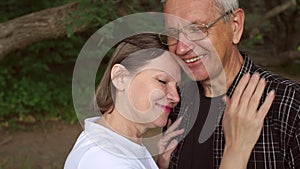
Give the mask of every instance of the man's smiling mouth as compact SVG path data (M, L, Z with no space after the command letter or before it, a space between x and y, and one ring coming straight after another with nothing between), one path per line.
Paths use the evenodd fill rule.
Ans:
M184 59L185 62L188 63L192 63L202 59L204 56L205 55L199 55L201 56L197 56L193 58L188 59Z

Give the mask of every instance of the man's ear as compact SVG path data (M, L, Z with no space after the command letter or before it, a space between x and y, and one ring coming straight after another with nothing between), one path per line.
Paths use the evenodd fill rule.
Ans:
M245 16L243 9L239 8L235 10L232 15L232 21L233 37L233 42L234 44L238 44L239 43L243 33L244 28L244 24Z
M116 64L112 67L111 72L111 76L112 84L114 85L116 89L121 91L125 89L126 81L127 78L129 73L128 71L123 65L119 64Z

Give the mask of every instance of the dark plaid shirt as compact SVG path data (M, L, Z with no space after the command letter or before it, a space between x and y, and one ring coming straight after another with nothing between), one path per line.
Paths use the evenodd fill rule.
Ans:
M244 53L242 53L244 59L244 63L239 73L228 90L227 95L231 96L241 78L245 73L249 72L252 74L259 71L261 77L265 77L267 84L261 103L267 95L273 88L275 90L276 94L274 101L265 119L263 128L260 136L253 150L249 160L247 168L252 169L300 169L300 85L273 73L265 70L262 68L254 64L248 56ZM224 134L222 129L221 118L219 118L216 128L213 134L213 157L214 169L218 169L221 161L225 143L224 138ZM180 162L179 155L181 151L184 140L182 140L172 155L169 169L177 169L178 163ZM188 112L184 112L184 123L188 123L192 120L191 116ZM221 117L224 112L224 107L221 107L219 113L220 117ZM176 108L173 115L177 116L180 108ZM202 160L195 157L190 157L191 160Z

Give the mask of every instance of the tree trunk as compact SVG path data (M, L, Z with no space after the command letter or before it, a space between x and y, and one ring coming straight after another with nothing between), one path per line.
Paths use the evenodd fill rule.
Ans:
M67 32L66 31L67 19L71 14L71 13L77 9L78 3L70 3L59 7L51 8L36 12L16 18L0 24L0 60L7 54L15 50L20 49L39 41L47 39L51 39L66 36ZM77 32L83 31L87 29L87 25L82 25L79 27L74 27L72 31Z
M287 51L297 49L298 46L300 41L299 39L300 35L300 31L296 28L300 26L296 24L290 24L293 23L299 23L300 17L298 13L299 12L295 10L290 16L285 23L287 28L286 30L286 34L285 38L284 49L282 50Z
M263 22L275 16L276 16L281 13L293 6L295 6L297 5L295 0L290 0L285 3L275 7L271 10L269 11L265 14L258 20L252 24L250 25L249 26L245 33L247 36L251 34L252 29L253 29L261 25L262 25ZM270 1L267 2L270 3Z

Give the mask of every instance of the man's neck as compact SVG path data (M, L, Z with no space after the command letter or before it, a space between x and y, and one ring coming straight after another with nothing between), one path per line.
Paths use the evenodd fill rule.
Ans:
M204 93L206 97L216 97L225 94L229 88L240 71L241 68L243 64L244 60L243 56L238 52L230 58L232 59L225 63L223 71L221 71L215 76L214 77L200 82L202 85L204 89Z

